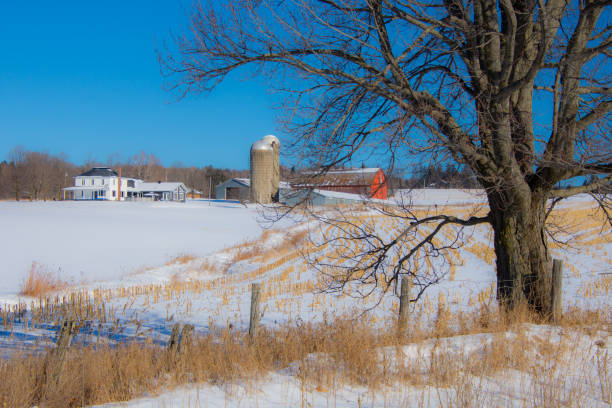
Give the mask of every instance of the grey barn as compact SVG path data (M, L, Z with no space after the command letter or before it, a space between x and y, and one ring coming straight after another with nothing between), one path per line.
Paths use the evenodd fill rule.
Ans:
M250 180L243 178L232 178L216 186L215 190L216 194L216 199L227 200L234 200L245 201L249 199Z

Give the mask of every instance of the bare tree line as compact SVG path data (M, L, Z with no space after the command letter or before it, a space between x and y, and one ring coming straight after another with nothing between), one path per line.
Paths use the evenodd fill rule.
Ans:
M399 184L400 188L433 188L444 189L449 188L472 189L481 188L473 172L467 167L459 168L451 163L444 164L417 165L413 171L413 176L406 180L394 180L395 184Z
M101 166L107 166L116 169L121 168L122 176L138 178L147 181L176 181L183 182L187 187L201 192L202 197L208 197L209 192L214 199L216 185L230 178L237 177L248 177L248 170L239 170L214 167L210 165L201 167L191 166L184 166L179 163L168 166L162 165L160 159L153 154L140 151L126 160L115 159L111 157L105 162L93 160L88 160L82 165L76 165L68 161L65 154L54 155L44 152L32 151L19 146L11 150L7 156L7 160L0 162L0 199L58 200L62 199L62 189L74 185L74 177L92 167Z
M68 161L63 154L54 156L43 152L29 151L19 146L10 151L7 157L7 161L0 162L0 198L20 200L26 198L34 200L51 200L61 198L61 189L72 184L72 179L81 169Z

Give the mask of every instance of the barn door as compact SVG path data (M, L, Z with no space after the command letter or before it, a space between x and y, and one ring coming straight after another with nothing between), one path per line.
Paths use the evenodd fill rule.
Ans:
M240 200L240 188L234 187L227 187L226 190L226 195L225 199L230 200Z

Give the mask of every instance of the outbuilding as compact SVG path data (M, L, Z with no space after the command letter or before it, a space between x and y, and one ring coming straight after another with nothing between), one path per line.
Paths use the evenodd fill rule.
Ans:
M291 183L293 188L299 190L305 189L312 190L323 190L360 195L364 197L384 200L388 199L386 178L381 168L352 168L350 169L331 170L324 173L309 172L303 173L299 176Z
M250 179L246 178L232 178L216 186L215 191L216 195L216 199L225 200L235 200L244 201L249 199Z
M163 182L159 181L157 182L141 182L138 186L139 197L149 197L156 201L185 201L187 196L188 189L182 182Z

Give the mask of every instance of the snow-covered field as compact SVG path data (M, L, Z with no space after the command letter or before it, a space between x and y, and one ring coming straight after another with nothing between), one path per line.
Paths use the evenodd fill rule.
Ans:
M219 202L192 201L185 203L130 203L94 202L0 203L0 260L0 307L33 300L17 296L19 287L34 262L76 285L72 288L88 296L102 298L113 311L113 316L127 322L122 332L102 332L114 340L142 336L165 343L174 322L193 323L199 333L231 324L239 330L247 330L249 317L250 283L263 283L262 323L268 327L302 321L317 321L370 307L378 298L357 299L346 294L321 294L322 277L304 262L301 251L283 243L305 230L319 231L314 225L292 224L288 218L263 234L261 214L259 208ZM272 374L255 392L242 390L240 386L196 385L131 402L128 406L353 406L444 406L452 390L424 388L400 388L376 391L342 386L332 394L311 390L306 393L293 374L283 371ZM560 208L558 224L564 228L564 233L576 236L569 247L550 246L554 256L564 260L564 309L574 306L611 312L612 290L609 274L612 270L612 233L592 219L593 203L585 196L566 201ZM467 310L493 300L495 276L490 230L482 225L463 232L464 246L448 252L447 260L451 263L449 275L412 308L411 315L427 319L442 303L454 310ZM461 212L483 203L485 197L478 191L440 190L420 190L402 198L421 209L437 211L443 208ZM14 348L45 347L52 344L54 326L30 328L18 326L0 336L0 346L6 355ZM487 401L504 406L532 404L520 399L520 384L531 381L521 373L513 373L515 379L507 383L500 379L479 380ZM368 315L371 322L383 328L392 325L398 310L398 298L391 293ZM481 348L492 335L476 335L472 338L448 338L447 349L465 349L466 342ZM380 225L381 230L390 231L398 225L379 215L361 213L357 218ZM575 343L591 356L593 339L583 335ZM552 336L555 328L535 327L528 330L535 336ZM584 406L606 406L603 398L586 396ZM100 333L81 332L76 341L93 342ZM602 350L612 350L611 333L604 333ZM577 363L569 369L578 372L585 369ZM407 357L415 352L406 346ZM435 262L422 268L436 268ZM309 248L317 255L320 249Z
M262 230L257 221L257 212L255 208L246 209L240 204L219 202L193 201L185 203L163 202L89 202L67 201L63 202L0 202L0 255L1 263L0 296L18 293L20 284L26 277L33 262L37 262L58 275L64 280L90 283L120 278L147 267L158 267L178 255L185 254L201 256L217 251L240 240L258 236Z

